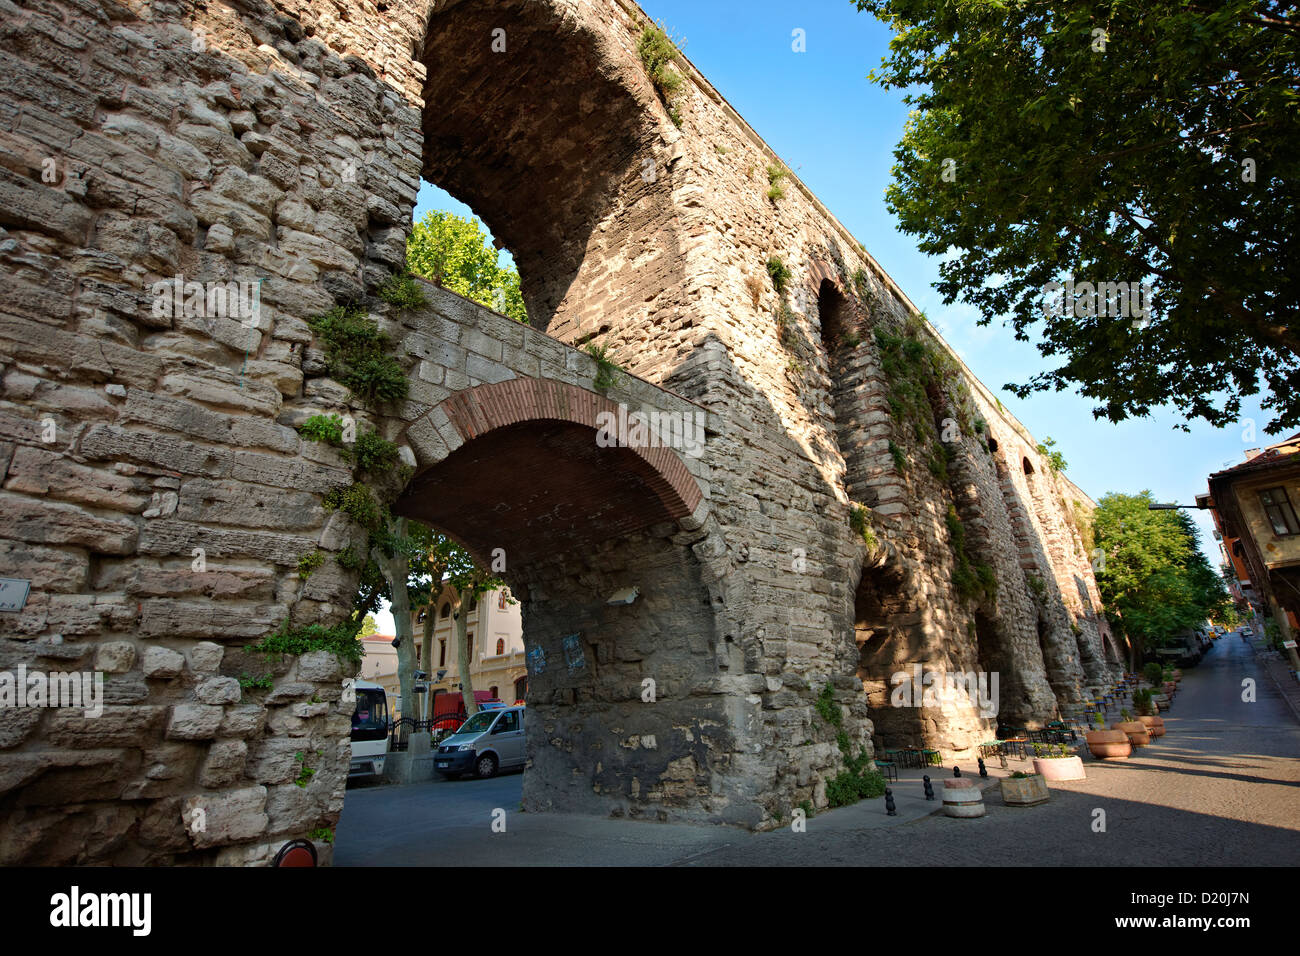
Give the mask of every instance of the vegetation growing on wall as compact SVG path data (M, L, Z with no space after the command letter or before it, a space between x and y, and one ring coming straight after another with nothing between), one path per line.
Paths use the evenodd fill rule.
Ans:
M617 374L622 368L610 358L610 351L607 345L590 343L583 349L597 362L597 372L593 382L594 390L603 394L611 388L617 381Z
M771 256L766 263L766 268L774 288L779 295L783 294L792 273L784 264L781 258L777 256Z
M311 651L322 650L334 653L345 662L360 663L363 652L357 636L361 623L359 619L351 619L330 627L317 624L294 626L286 619L277 629L256 644L247 646L247 651L266 655L275 658L285 655L297 656Z
M389 402L402 400L407 396L408 386L406 375L397 360L388 353L389 339L369 317L365 309L358 306L339 306L326 313L308 320L308 324L323 345L330 375L353 392L358 398L372 402Z
M638 52L647 74L674 124L680 128L682 124L682 119L676 103L683 81L682 74L674 67L678 53L678 46L661 24L646 24L643 29L638 44Z
M826 781L826 792L829 803L833 807L849 805L861 799L878 797L884 794L886 786L883 775L871 765L871 759L863 749L855 756L848 734L842 728L843 716L839 706L834 699L833 686L828 682L815 702L815 708L820 717L836 729L836 741L843 757L844 769L833 779Z
M879 543L872 526L872 518L870 509L865 506L855 502L850 502L850 525L855 534L860 536L869 549L875 550Z
M424 306L427 302L424 293L409 271L404 270L390 276L380 288L378 292L379 297L399 309L412 309Z
M993 567L968 555L965 540L965 530L954 506L949 505L945 520L954 557L953 583L956 591L961 598L968 601L982 602L995 600L996 595L996 577Z
M784 197L784 190L781 183L788 175L788 171L781 166L769 164L767 168L767 174L769 185L767 196L774 203Z

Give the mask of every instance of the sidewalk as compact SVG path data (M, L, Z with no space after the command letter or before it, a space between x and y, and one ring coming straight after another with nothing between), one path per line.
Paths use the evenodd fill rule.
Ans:
M1289 706L1296 719L1300 721L1300 682L1291 675L1288 660L1275 651L1268 650L1263 640L1249 642L1256 660L1270 676L1280 694Z

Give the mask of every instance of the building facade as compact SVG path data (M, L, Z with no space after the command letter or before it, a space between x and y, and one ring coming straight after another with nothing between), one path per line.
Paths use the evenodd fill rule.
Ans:
M1243 594L1256 602L1277 624L1283 641L1293 645L1285 648L1293 666L1300 666L1294 642L1300 627L1300 518L1296 509L1300 504L1300 431L1284 440L1247 456L1247 461L1209 476L1209 493L1198 497L1198 504L1213 509L1233 566L1244 585Z

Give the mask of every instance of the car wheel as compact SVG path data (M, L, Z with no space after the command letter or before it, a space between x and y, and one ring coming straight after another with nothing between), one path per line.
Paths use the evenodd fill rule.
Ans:
M490 754L486 754L478 758L476 765L476 773L479 778L484 779L493 777L496 773L498 768L498 763L496 757Z

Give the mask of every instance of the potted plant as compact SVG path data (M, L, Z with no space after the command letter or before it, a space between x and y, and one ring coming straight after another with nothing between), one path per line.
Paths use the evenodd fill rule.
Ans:
M1081 759L1071 748L1064 744L1047 745L1035 744L1033 762L1035 774L1041 774L1046 781L1060 781L1084 779L1086 776Z
M1044 777L1039 773L1029 774L1017 770L1009 777L1001 779L1000 784L1003 801L1006 806L1030 807L1047 802L1050 796Z
M1111 729L1123 731L1127 735L1132 746L1142 746L1150 743L1150 737L1144 724L1140 721L1133 720L1133 714L1126 708L1121 711L1122 720L1114 725Z
M1132 745L1126 733L1118 729L1106 730L1104 716L1099 712L1094 714L1096 728L1087 732L1084 737L1092 757L1099 759L1120 759L1129 757L1132 752Z

